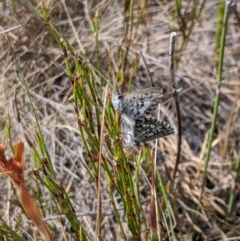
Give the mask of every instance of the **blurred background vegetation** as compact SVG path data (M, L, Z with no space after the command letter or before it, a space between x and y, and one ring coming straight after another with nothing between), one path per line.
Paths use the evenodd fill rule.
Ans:
M216 0L172 1L150 0L108 1L104 0L96 1L1 1L0 24L1 28L0 101L0 125L1 141L7 143L6 152L9 158L13 156L11 149L16 142L23 141L25 145L25 160L24 173L29 192L38 204L42 214L55 240L231 240L238 240L240 236L240 204L239 187L240 147L240 44L240 3L232 1L227 21L224 1ZM140 148L122 146L120 118L111 105L111 94L117 91L121 93L150 87L148 74L140 54L140 50L146 59L154 84L163 88L164 97L161 106L161 119L175 128L176 134L158 140L155 167L151 142L142 144ZM0 216L0 240L39 240L40 236L21 208L16 193L6 176L1 175ZM182 152L175 180L171 178L175 165L177 153L177 123L175 105L170 93L169 66L169 39L172 31L176 31L175 73L178 86L183 88L179 99L182 124Z

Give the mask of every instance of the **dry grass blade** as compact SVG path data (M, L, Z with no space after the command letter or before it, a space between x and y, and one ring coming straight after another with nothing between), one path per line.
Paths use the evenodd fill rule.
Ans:
M32 199L41 204L42 211L51 226L54 239L62 241L79 240L148 240L152 238L175 240L205 240L236 239L239 235L239 192L238 181L240 166L240 110L238 101L240 36L239 27L239 1L231 5L226 41L221 43L225 2L200 0L192 1L171 0L167 1L105 1L33 1L24 0L7 2L0 13L1 26L0 105L0 135L7 143L6 156L18 140L26 140L26 155L24 168L25 180L31 189ZM105 88L109 85L109 92L114 93L113 86L118 86L121 93L138 93L149 88L150 84L148 76L151 72L152 85L161 90L160 120L172 126L177 134L178 127L176 110L169 83L169 34L173 31L177 33L174 76L177 84L185 90L180 93L182 138L181 161L176 163L176 154L180 155L175 135L169 135L156 143L154 163L151 152L156 135L146 136L146 129L136 128L138 141L148 141L140 147L122 146L129 133L121 126L121 121L112 104L110 94L104 103ZM18 198L7 177L0 180L0 240L32 240L35 234L37 240L42 238L39 232L34 233L33 224L23 212L19 212ZM15 162L12 171L6 163L1 165L8 168L7 175L17 183L24 183L20 163ZM213 113L216 90L221 92L217 117ZM220 65L220 42L226 53ZM204 162L206 150L211 150L208 163ZM204 171L206 180L201 200L201 192ZM148 122L152 134L157 122ZM141 58L141 50L148 65L147 71ZM214 118L216 124L211 135L209 130ZM216 70L222 64L221 75ZM27 195L23 189L23 200ZM217 83L221 76L221 86ZM21 151L15 154L20 158ZM208 142L212 134L212 143Z

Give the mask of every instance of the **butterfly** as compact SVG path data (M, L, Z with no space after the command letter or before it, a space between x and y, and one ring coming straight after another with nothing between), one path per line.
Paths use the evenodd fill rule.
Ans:
M158 87L152 87L144 89L143 89L132 92L124 95L118 93L112 96L112 103L115 109L119 111L120 113L125 115L129 117L134 120L135 120L142 117L143 116L147 116L152 114L162 99L162 89Z
M140 142L144 142L164 137L174 133L174 129L168 124L160 121L155 118L147 116L144 117L136 119L133 123L132 127L128 134L130 134L135 145L139 146Z

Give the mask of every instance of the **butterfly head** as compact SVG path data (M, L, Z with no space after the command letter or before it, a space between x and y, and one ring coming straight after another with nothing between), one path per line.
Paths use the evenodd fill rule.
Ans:
M113 95L112 98L112 103L114 107L115 110L119 110L121 113L122 109L123 95L122 95L118 93L117 93Z

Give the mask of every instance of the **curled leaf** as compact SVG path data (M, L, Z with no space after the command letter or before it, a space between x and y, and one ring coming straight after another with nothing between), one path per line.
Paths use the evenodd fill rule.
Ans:
M15 154L13 158L12 158L7 161L5 154L5 144L0 144L0 166L2 169L0 173L5 173L9 177L11 181L18 191L21 203L27 215L33 222L37 228L44 240L49 241L53 241L53 238L51 234L46 225L42 219L40 213L36 204L34 200L30 195L25 186L23 171L23 165L24 161L23 157L24 149L24 145L21 141L14 146L14 150Z

